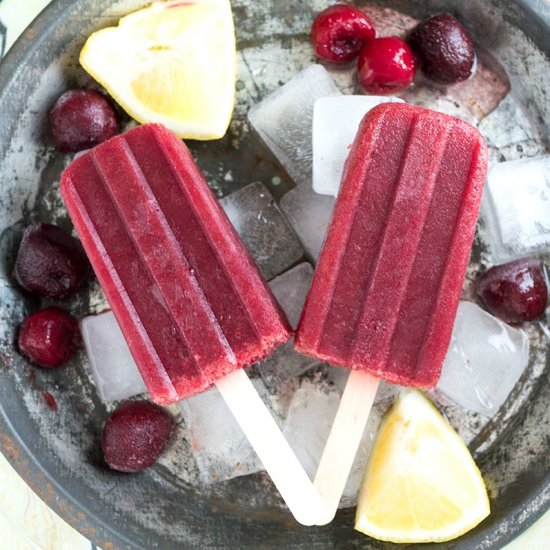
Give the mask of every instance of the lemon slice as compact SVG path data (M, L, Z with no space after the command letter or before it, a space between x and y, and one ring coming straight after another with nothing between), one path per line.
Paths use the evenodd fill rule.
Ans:
M399 397L382 425L361 489L356 516L355 529L376 539L400 543L442 542L454 539L476 526L490 513L489 503L483 479L468 450L458 435L430 401L419 392L411 391Z
M221 138L227 130L234 107L236 66L235 37L231 9L229 0L174 0L166 2L158 2L122 18L117 27L104 28L89 37L80 54L80 61L85 70L103 86L130 116L142 123L153 122L162 123L183 138L205 140Z

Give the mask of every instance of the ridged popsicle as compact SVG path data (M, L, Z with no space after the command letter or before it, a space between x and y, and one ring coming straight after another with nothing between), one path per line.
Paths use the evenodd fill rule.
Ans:
M158 403L167 404L203 391L219 379L268 355L273 348L289 339L292 331L255 265L182 141L161 125L151 124L136 128L97 147L74 161L61 176L61 192L75 227L152 397Z
M363 120L346 164L340 193L295 339L296 349L338 366L362 370L393 383L426 388L434 386L438 380L449 343L475 229L487 164L487 146L476 129L457 118L416 106L388 103L371 110Z

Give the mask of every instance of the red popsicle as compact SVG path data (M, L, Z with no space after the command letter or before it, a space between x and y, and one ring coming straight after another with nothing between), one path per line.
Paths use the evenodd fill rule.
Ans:
M320 524L327 523L333 518L350 470L375 396L379 378L402 385L430 388L437 383L449 343L475 229L487 166L487 146L478 131L459 119L420 107L390 102L372 109L363 119L345 167L342 183L330 226L295 338L296 349L338 366L352 369L315 478L315 485L329 509Z
M273 348L289 339L291 330L255 265L181 140L162 126L152 124L139 127L100 145L73 162L62 175L61 192L77 231L153 400L160 404L167 404L201 392L232 371L248 366L269 354Z
M423 108L404 104L384 104L370 111L362 122L345 168L341 190L296 336L296 349L336 365L367 371L392 383L428 388L436 385L449 343L475 229L487 164L487 147L476 129L459 119Z

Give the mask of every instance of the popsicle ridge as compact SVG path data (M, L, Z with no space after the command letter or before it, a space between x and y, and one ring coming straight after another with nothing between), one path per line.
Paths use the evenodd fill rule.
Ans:
M290 328L254 264L181 140L159 125L146 125L106 142L72 163L62 176L61 190L76 228L153 398L161 403L168 403L202 391L233 370L247 366L262 358L290 337ZM143 345L144 333L149 344Z
M450 252L447 257L437 290L434 294L434 300L433 313L427 326L422 349L419 355L418 363L422 364L427 356L441 366L447 353L449 340L441 342L434 338L434 333L438 330L443 330L450 335L453 328L455 315L449 316L446 312L456 310L457 304L461 296L462 286L470 255L471 243L474 237L481 196L485 179L488 160L488 151L485 142L472 132L468 126L462 125L455 133L453 139L457 139L462 134L464 140L470 140L472 155L469 166L469 173L462 197L461 204L447 248ZM454 289L453 293L446 289Z
M383 218L387 211L386 204L391 197L382 190L379 209L372 208L373 203L364 200L364 196L367 191L363 186L372 162L372 157L367 154L366 144L378 143L387 139L383 131L387 130L386 117L384 112L374 123L365 129L364 139L360 142L356 141L352 149L353 154L364 159L364 163L350 170L349 160L344 169L343 181L347 182L346 189L341 189L322 252L323 261L318 262L313 282L324 281L324 292L322 300L311 300L309 295L303 312L295 342L296 349L315 355L327 352L327 348L333 347L334 353L347 353L349 340L353 337L359 308L345 306L345 296L353 296L353 303L359 301L362 296L354 296L356 292L363 295L362 277L370 272L372 262L375 257L374 243L380 242L381 232L373 225L367 226L356 216L348 216L348 212L357 212L363 204L366 209L365 217ZM405 143L398 137L394 142L396 148L403 152ZM350 262L349 248L353 248L355 255L355 262Z
M386 104L373 109L362 122L344 172L343 181L331 224L296 336L296 348L333 364L366 371L392 382L429 388L436 383L448 345L474 232L487 162L486 146L477 130L459 119L418 107L401 104Z
M434 194L434 190L448 135L452 127L438 124L438 117L428 113L425 117L416 112L412 117L409 133L397 178L393 186L394 192L375 261L367 277L354 338L350 343L348 355L351 364L362 364L365 352L374 370L379 363L382 371L386 371L395 331L411 281L413 266L421 250L418 246ZM395 313L389 315L384 312L390 299L395 302ZM433 143L420 138L430 128L434 139ZM428 166L422 165L423 159L428 159Z
M113 205L135 246L135 250L142 263L156 283L155 289L160 292L159 303L163 304L170 319L178 327L189 354L189 366L199 375L202 364L218 371L227 363L235 366L236 358L199 285L181 247L173 234L164 214L126 141L121 140L113 144L109 151L98 150L90 153L94 166L112 200ZM201 334L187 329L186 309L193 309L194 321L202 325ZM124 196L129 192L133 197L132 202L124 201ZM203 344L205 339L211 343L206 349ZM163 269L154 269L161 261ZM124 187L118 185L118 181L125 181ZM177 387L180 382L174 381ZM113 163L114 158L119 162Z
M220 205L211 192L184 144L161 125L151 125L151 135L127 134L127 140L149 182L155 187L154 192L173 232L192 268L201 288L233 350L239 363L250 360L251 354L260 359L267 354L266 346L274 347L270 342L271 334L281 328L281 311L270 292L266 292L265 282ZM249 300L250 296L262 297L262 300ZM156 146L159 155L150 155ZM157 181L171 182L160 187ZM174 196L168 194L164 187L169 187ZM180 194L185 197L185 202L177 199ZM219 223L220 217L225 223Z
M131 298L125 290L124 284L116 270L110 257L100 239L94 239L95 227L86 208L79 195L72 186L68 186L63 189L65 201L73 206L71 217L75 227L79 227L79 235L86 250L95 250L96 258L94 265L94 270L99 280L111 280L117 291L111 293L110 304L113 309L119 312L117 319L129 345L133 350L133 355L141 357L139 369L144 379L148 380L148 387L159 394L159 400L166 403L178 400L178 394L149 335Z

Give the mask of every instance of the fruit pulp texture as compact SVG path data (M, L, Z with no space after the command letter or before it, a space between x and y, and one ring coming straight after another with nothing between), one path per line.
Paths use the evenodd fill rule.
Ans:
M405 104L384 104L370 111L363 120L346 165L340 191L330 227L296 335L295 345L298 350L340 366L368 371L393 383L427 388L436 385L449 343L475 228L487 165L487 147L477 130L461 120L426 109Z
M204 390L221 377L265 357L273 348L289 339L291 330L259 272L181 140L161 125L150 124L134 129L97 147L71 164L62 176L61 191L73 221L152 398L161 405L174 402Z

